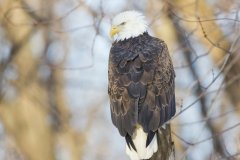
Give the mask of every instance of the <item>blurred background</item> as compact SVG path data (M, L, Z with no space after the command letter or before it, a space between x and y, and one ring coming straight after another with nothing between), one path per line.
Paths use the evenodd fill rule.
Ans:
M120 12L127 10L139 10L146 15L149 26L149 33L164 40L167 44L172 57L176 73L176 84L177 114L171 121L172 132L177 160L199 160L240 159L240 12L240 0L234 0L81 0L0 0L0 160L122 160L127 159L125 152L125 142L111 122L107 87L108 83L107 76L108 56L112 41L108 35L113 16Z

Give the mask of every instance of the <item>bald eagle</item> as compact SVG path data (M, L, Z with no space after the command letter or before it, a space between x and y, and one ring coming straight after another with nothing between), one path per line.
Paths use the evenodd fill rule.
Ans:
M173 117L176 111L175 102L175 74L173 66L166 43L162 40L150 36L147 31L147 23L144 16L140 13L136 11L126 11L116 15L113 19L112 26L110 34L114 39L110 52L109 59L108 77L109 79L108 92L110 99L111 116L113 124L118 128L120 134L126 138L126 151L131 160L149 159L158 150L157 137L158 128L162 127L162 125Z

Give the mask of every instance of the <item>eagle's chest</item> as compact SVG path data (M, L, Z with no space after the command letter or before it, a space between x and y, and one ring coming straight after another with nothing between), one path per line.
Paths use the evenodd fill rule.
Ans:
M123 46L112 48L111 53L110 60L116 68L120 74L135 73L138 75L144 71L145 70L149 71L149 70L153 69L150 67L153 66L154 63L157 63L158 56L157 51L154 50L149 46L145 44L142 44L142 45L138 43L139 44L133 44L130 46L123 47Z

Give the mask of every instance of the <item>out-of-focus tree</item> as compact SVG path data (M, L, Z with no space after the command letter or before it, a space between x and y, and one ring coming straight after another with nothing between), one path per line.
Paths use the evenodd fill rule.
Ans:
M75 160L79 159L83 150L84 134L78 133L70 124L70 113L69 109L66 105L63 90L64 90L63 73L61 70L56 70L51 68L53 60L49 56L49 50L52 45L58 41L57 38L61 38L63 44L65 40L63 36L55 37L51 35L50 23L54 16L52 12L53 8L53 1L36 1L36 5L29 1L3 1L1 5L1 20L2 42L7 46L2 46L3 50L7 50L6 57L1 57L0 72L1 97L0 110L1 120L3 124L5 132L15 143L16 150L20 150L25 159L38 160L39 159L51 160L56 159L56 148L58 144L64 146L70 153L69 158ZM41 45L33 44L33 39L39 34ZM63 64L64 58L62 62L58 63L59 67Z

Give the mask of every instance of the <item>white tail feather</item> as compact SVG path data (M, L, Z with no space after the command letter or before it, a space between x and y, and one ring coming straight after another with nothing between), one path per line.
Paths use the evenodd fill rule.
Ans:
M128 156L129 156L131 160L138 160L147 159L151 158L153 154L157 151L158 147L157 143L157 139L156 134L154 136L151 142L146 149L147 134L143 130L141 126L140 128L136 129L135 134L135 135L132 139L137 151L137 153L132 147L131 150L129 148L127 144L126 147L126 152Z

